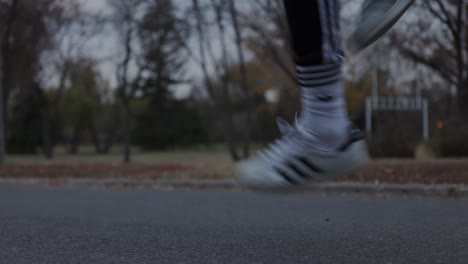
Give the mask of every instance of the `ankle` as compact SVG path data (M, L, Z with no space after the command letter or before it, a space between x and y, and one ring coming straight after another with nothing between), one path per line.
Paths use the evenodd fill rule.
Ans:
M298 122L304 131L312 136L317 142L317 148L324 151L332 151L336 150L346 142L349 132L350 122L347 118L345 119L318 120L318 119L314 122L300 118L299 118Z

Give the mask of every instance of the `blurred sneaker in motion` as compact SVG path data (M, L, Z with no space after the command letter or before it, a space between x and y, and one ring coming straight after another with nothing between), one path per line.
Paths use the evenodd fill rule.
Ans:
M358 53L373 43L390 29L408 9L414 2L414 0L366 0L363 5L359 20L358 20L357 25L354 31L351 35L346 44L348 52L352 54Z
M342 146L334 151L324 151L317 148L317 138L300 126L299 120L294 127L283 120L279 120L278 125L283 136L254 158L237 164L237 174L241 183L249 187L259 189L283 189L289 187L302 185L308 182L316 182L328 180L332 180L343 175L363 163L367 160L367 148L363 134L358 130L349 129L348 138Z

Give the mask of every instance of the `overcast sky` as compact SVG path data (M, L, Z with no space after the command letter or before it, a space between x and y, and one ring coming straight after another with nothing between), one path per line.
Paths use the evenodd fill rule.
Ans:
M115 71L116 59L119 59L120 46L112 30L105 30L104 32L91 40L89 46L88 50L92 50L91 55L100 58L107 58L101 62L99 68L104 78L109 80L114 87L116 82L115 77ZM111 13L107 0L80 0L83 4L86 11L93 12L97 12L106 15ZM198 79L201 75L199 68L192 60L188 60L186 69L188 75L184 78L189 78ZM176 97L184 97L189 95L191 84L181 84L174 90ZM184 5L190 2L186 0L180 0L179 5ZM110 60L108 58L114 58Z
M119 58L120 46L112 30L107 30L98 36L90 41L89 50L91 51L91 55L100 58L112 58L111 60L107 59L102 62L99 67L103 77L111 82L111 84L115 85L115 66ZM344 38L350 31L350 23L356 16L359 11L360 1L356 0L353 4L349 4L342 10L345 23L344 22L342 27ZM84 5L85 9L91 12L98 12L102 14L110 14L110 10L107 4L107 0L80 0ZM200 67L191 60L188 60L187 65L187 77L195 80L200 79L201 76ZM188 84L177 87L176 92L176 96L183 97L189 93L191 84ZM177 0L179 5L186 5L191 3L187 0ZM214 49L220 50L219 44L217 44L215 40L213 44ZM245 0L241 3L250 3L249 1Z

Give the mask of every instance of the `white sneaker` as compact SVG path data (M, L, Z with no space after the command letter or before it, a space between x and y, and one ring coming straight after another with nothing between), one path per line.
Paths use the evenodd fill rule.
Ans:
M361 51L373 43L389 30L409 8L414 2L416 0L367 0L363 4L359 20L358 20L356 28L346 43L347 49L351 54L355 54Z
M241 183L249 187L256 188L283 188L301 185L307 182L317 182L321 181L332 180L343 175L363 163L368 159L367 148L364 138L363 133L358 130L350 130L349 139L339 150L332 152L326 152L314 148L314 142L317 142L316 138L300 127L297 121L295 127L291 126L284 121L279 121L278 124L283 136L267 149L259 153L259 156L252 159L241 162L237 165L237 174Z

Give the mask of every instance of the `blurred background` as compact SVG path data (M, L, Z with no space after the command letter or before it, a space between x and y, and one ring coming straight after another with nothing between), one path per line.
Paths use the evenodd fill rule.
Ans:
M206 177L231 176L232 162L246 158L279 136L275 118L281 116L292 122L300 102L288 45L289 38L281 0L0 0L0 91L2 100L0 110L0 163L5 164L0 173L8 176L59 175L71 176L81 173L85 176L103 175L111 171L111 176L144 174L148 170L153 177L182 177L192 174ZM348 104L351 117L368 135L371 155L377 159L411 159L458 158L468 156L467 122L468 98L468 43L467 2L462 0L418 0L391 32L363 53L347 59L345 69ZM348 36L359 13L361 0L343 0L342 29L344 37ZM125 167L121 163L133 163Z

